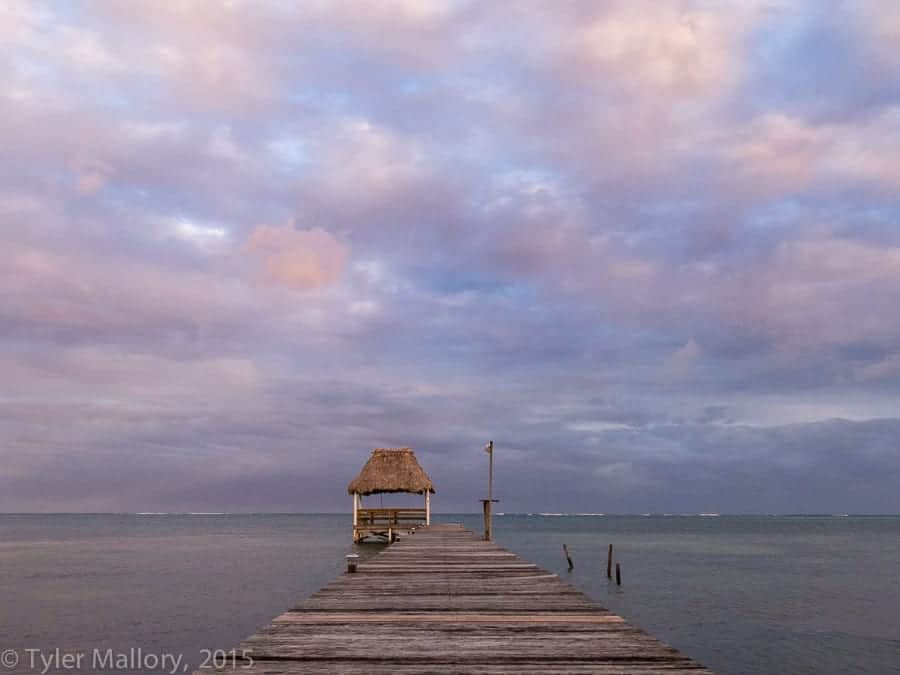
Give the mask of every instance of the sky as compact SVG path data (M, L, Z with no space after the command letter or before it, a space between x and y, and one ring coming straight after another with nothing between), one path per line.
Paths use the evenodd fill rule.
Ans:
M486 490L486 441L495 440L495 491L500 511L796 513L898 513L900 500L900 4L889 2L652 2L240 2L4 2L0 17L0 511L350 511L346 487L374 447L412 447L436 485L435 511L475 511Z

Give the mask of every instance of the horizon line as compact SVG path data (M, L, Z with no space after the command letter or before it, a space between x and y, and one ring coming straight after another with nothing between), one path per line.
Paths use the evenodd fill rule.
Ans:
M834 517L900 517L900 513L851 512L845 513L813 512L786 512L782 513L758 512L612 512L605 513L577 512L556 512L496 512L494 516L504 517L513 516L540 517ZM140 512L126 511L0 511L0 516L68 516L72 515L137 516L268 516L352 515L350 511L244 511L222 512L198 512L180 511L164 512L144 511ZM482 516L481 512L447 511L449 512L432 512L432 516Z

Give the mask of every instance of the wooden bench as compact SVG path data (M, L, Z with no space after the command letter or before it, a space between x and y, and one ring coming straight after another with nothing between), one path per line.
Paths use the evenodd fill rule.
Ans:
M361 508L357 510L353 541L358 542L363 538L370 535L387 537L388 541L392 541L398 532L409 532L417 526L425 525L427 521L427 513L425 508Z
M357 523L360 525L395 525L413 523L417 523L424 524L426 519L426 510L423 508L363 508L358 510L357 517Z

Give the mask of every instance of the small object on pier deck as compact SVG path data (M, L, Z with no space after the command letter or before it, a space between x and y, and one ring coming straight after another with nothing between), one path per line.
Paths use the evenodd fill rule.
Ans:
M563 544L563 549L568 565L568 569L569 571L573 570L574 566L573 562L569 554L566 544Z
M618 563L617 562L615 566L616 570L616 582L619 587L622 583L621 579L621 575L620 564Z
M347 554L345 557L347 565L347 573L355 573L357 570L357 564L359 559L359 555L355 554Z
M607 578L610 579L612 578L612 573L613 551L613 545L609 544L608 550L607 571Z

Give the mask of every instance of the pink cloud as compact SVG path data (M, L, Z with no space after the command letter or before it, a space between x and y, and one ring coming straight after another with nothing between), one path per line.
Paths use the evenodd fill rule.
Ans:
M0 357L0 372L19 398L26 400L52 400L62 403L89 403L117 408L122 415L135 414L143 407L149 411L187 414L186 406L191 405L198 409L226 405L238 399L245 406L245 399L260 395L265 376L250 358L206 356L194 359L174 358L145 353L137 353L95 346L57 348L53 353L36 355L30 354Z
M831 131L824 127L816 127L780 113L772 113L759 118L745 131L725 139L725 157L738 168L744 184L767 190L793 190L805 187L821 168L820 162L831 138Z
M316 193L329 200L338 209L358 218L385 204L391 204L410 194L414 188L429 176L430 170L426 157L425 149L417 139L378 125L364 118L355 117L342 119L336 124L322 130L326 142L317 145L314 149L321 164L321 172L316 182Z
M900 6L875 0L857 0L848 5L850 20L855 23L861 34L861 47L871 53L874 57L871 65L892 75L900 64L900 51L896 48L900 40Z
M125 58L133 71L158 77L185 102L214 107L225 105L239 107L258 103L271 95L277 78L269 58L271 46L288 44L284 19L275 13L240 2L216 3L187 1L172 6L137 0L127 3L96 4L90 11L102 16L102 21L115 23L117 34L109 34L108 39Z
M723 129L717 132L713 142L722 147L722 157L735 168L737 179L743 187L752 191L776 193L797 191L823 181L856 181L893 188L900 187L900 169L894 159L900 151L900 116L896 109L889 109L863 121L853 119L844 123L814 123L779 112L765 114L752 122L746 130Z
M219 330L240 325L246 312L253 311L250 289L239 280L219 274L171 268L116 256L103 256L75 249L68 251L31 244L20 244L8 237L0 254L0 284L8 291L0 296L0 318L8 327L38 336L59 331L68 334L86 336L140 336L145 338L172 330L196 330L201 326L216 326Z
M900 246L879 246L851 239L825 238L814 240L788 241L779 244L769 274L778 285L777 293L782 301L794 298L799 301L824 300L812 296L829 294L847 288L859 288L870 286L900 290Z
M895 313L877 309L893 306L900 295L900 247L882 247L855 240L824 237L819 239L784 241L776 247L770 258L744 270L721 285L716 292L715 304L721 317L736 327L773 338L788 353L806 353L819 347L867 339L871 337L898 334L900 325Z
M37 10L31 4L24 1L11 0L7 2L0 3L0 38L12 44L25 38L30 31L29 24L36 20Z
M251 233L247 241L246 248L259 265L264 278L268 283L298 290L309 290L332 284L340 277L346 265L348 254L346 247L329 233L319 228L308 230L298 230L289 224L284 226L258 225Z
M96 160L77 160L73 163L73 169L76 175L76 190L79 194L86 195L92 195L102 190L109 180L112 172L111 166L105 162Z
M661 174L669 170L680 155L695 156L699 140L715 122L716 108L740 81L746 61L744 57L745 38L762 16L752 5L740 8L693 2L659 4L652 12L627 1L574 5L530 5L515 18L528 29L520 28L507 46L512 54L521 47L515 40L528 39L529 51L525 59L538 77L545 77L554 89L561 87L578 98L523 98L521 90L512 92L504 98L521 98L518 108L504 101L503 106L514 118L503 123L525 126L523 133L533 134L555 158L561 158L593 176ZM549 121L554 133L547 135Z
M324 31L346 33L358 44L377 58L397 62L408 68L432 68L452 64L464 51L466 38L472 37L457 20L465 15L465 5L431 0L389 0L373 3L338 1L300 3L299 8L299 23Z
M591 17L580 17L559 36L557 48L570 75L585 79L612 78L614 83L642 97L663 95L671 100L716 95L735 81L740 71L741 35L752 24L749 12L717 8L713 5L689 3L659 5L652 13L633 3L604 3Z

